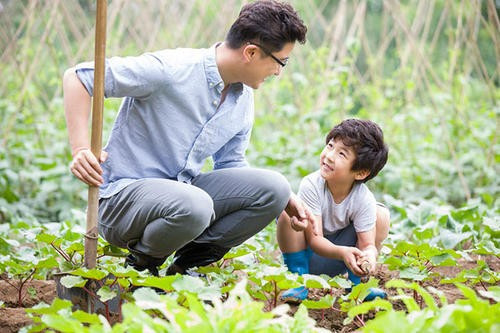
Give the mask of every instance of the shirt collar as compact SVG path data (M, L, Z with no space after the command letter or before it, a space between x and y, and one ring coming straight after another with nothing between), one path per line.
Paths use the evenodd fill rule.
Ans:
M224 87L222 78L220 75L216 62L216 47L221 44L221 42L217 42L208 49L207 50L206 55L204 61L205 71L209 87L216 87L220 94ZM243 88L243 84L239 83L231 84L232 88L236 93L241 94Z
M207 50L204 62L205 69L207 80L207 81L211 87L215 86L223 82L217 67L215 56L216 46L220 44L220 42L213 45L208 49Z

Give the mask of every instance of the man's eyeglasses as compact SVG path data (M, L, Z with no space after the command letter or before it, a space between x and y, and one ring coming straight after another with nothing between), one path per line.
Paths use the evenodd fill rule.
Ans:
M273 55L270 51L261 45L256 43L250 43L249 41L249 44L252 44L260 48L261 49L281 66L284 67L287 65L288 59L289 58L286 58L282 60Z

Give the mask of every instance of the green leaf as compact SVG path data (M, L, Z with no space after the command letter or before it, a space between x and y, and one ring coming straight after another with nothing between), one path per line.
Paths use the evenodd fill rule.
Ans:
M116 297L117 295L116 291L113 290L107 286L102 286L97 292L97 294L102 302L105 302L110 300Z
M44 314L58 313L57 312L63 309L71 309L72 305L72 303L68 300L64 300L57 298L55 298L51 305L48 305L44 303L40 303L31 308L24 309L29 313L41 315Z
M427 271L421 271L419 268L415 267L407 267L409 268L405 268L400 271L400 278L417 281L422 281L426 279L429 275Z
M108 274L108 273L98 269L92 269L80 268L78 269L70 272L68 273L73 275L80 276L81 276L88 279L101 280L105 278Z
M309 300L305 300L301 303L309 309L324 309L331 308L335 302L336 299L337 298L329 294L322 297L317 301Z
M328 280L328 284L333 287L336 288L346 289L351 287L352 283L344 277L338 275Z
M431 259L432 264L436 266L454 266L456 265L456 261L450 254L446 253L435 256L434 255Z
M232 259L247 255L248 254L252 253L251 252L250 250L244 247L237 247L237 248L232 250L224 255L223 259Z
M500 302L500 286L490 286L487 291L481 290L479 292L480 295L486 298L487 298L491 299L498 303Z
M81 332L83 329L83 325L78 321L74 319L63 316L59 314L47 314L42 316L42 322L46 324L49 327L65 333Z
M88 281L80 276L64 275L60 280L60 282L64 287L68 288L79 287L84 287L86 283Z
M321 277L316 275L305 274L301 276L304 278L305 286L308 288L326 289L330 289L330 284Z
M133 293L133 298L134 298L136 302L142 302L146 303L151 301L152 302L156 303L157 302L161 302L160 296L153 290L150 288L137 288Z
M49 244L53 242L57 237L54 235L49 234L45 233L41 233L36 236L36 239L41 242L43 242Z
M174 281L178 279L179 278L178 274L177 276L153 277L155 276L153 276L145 278L131 278L131 281L133 285L137 286L152 287L161 289L165 291L173 291L174 289L172 285Z
M39 261L35 266L37 268L54 268L58 267L58 263L56 259L52 257L45 259Z
M101 322L98 315L96 314L91 314L84 311L78 310L72 313L74 318L83 323L94 324L98 325L102 323Z
M355 306L349 309L348 314L349 317L353 318L358 315L361 314L365 314L369 312L371 310L378 310L380 309L388 311L389 310L393 310L392 305L389 301L377 298L377 299L373 300L369 302L365 302Z

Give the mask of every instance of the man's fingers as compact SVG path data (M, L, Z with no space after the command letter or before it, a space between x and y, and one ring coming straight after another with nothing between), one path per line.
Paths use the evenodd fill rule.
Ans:
M90 183L94 185L98 185L102 184L103 180L101 176L102 170L101 171L95 171L97 170L93 167L96 165L91 163L95 161L91 161L83 160L81 164L84 170L83 174L85 175L85 179L89 181ZM99 169L100 170L100 166Z
M291 224L292 228L296 231L302 231L307 228L307 219L306 221L302 221L298 220L294 215L292 218L291 216Z
M95 157L90 150L82 150L75 156L70 166L70 169L75 176L82 181L89 185L99 186L103 183L102 170L100 166Z
M106 161L108 157L108 153L106 151L102 150L101 153L100 159L100 163L102 163Z
M92 167L92 169L96 171L98 175L102 174L102 170L99 163L93 154L90 150L86 150L82 152L85 158L82 162L87 163ZM92 173L92 171L89 172Z

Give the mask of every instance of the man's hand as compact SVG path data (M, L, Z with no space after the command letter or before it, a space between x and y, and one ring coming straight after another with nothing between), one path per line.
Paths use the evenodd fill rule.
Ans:
M296 231L303 231L307 228L310 222L314 235L317 235L317 228L315 224L315 220L313 215L310 210L302 201L296 194L292 193L290 197L289 201L284 211L290 216L291 227Z
M83 182L89 185L98 186L102 185L103 181L102 174L103 172L100 163L104 162L107 158L108 153L102 150L99 162L89 148L83 148L81 149L77 149L74 154L73 159L70 165L70 169L73 174L79 179Z
M340 246L341 250L341 255L342 259L349 270L351 270L354 274L358 276L362 276L366 275L361 268L358 263L358 260L362 258L363 256L363 252L356 247Z

